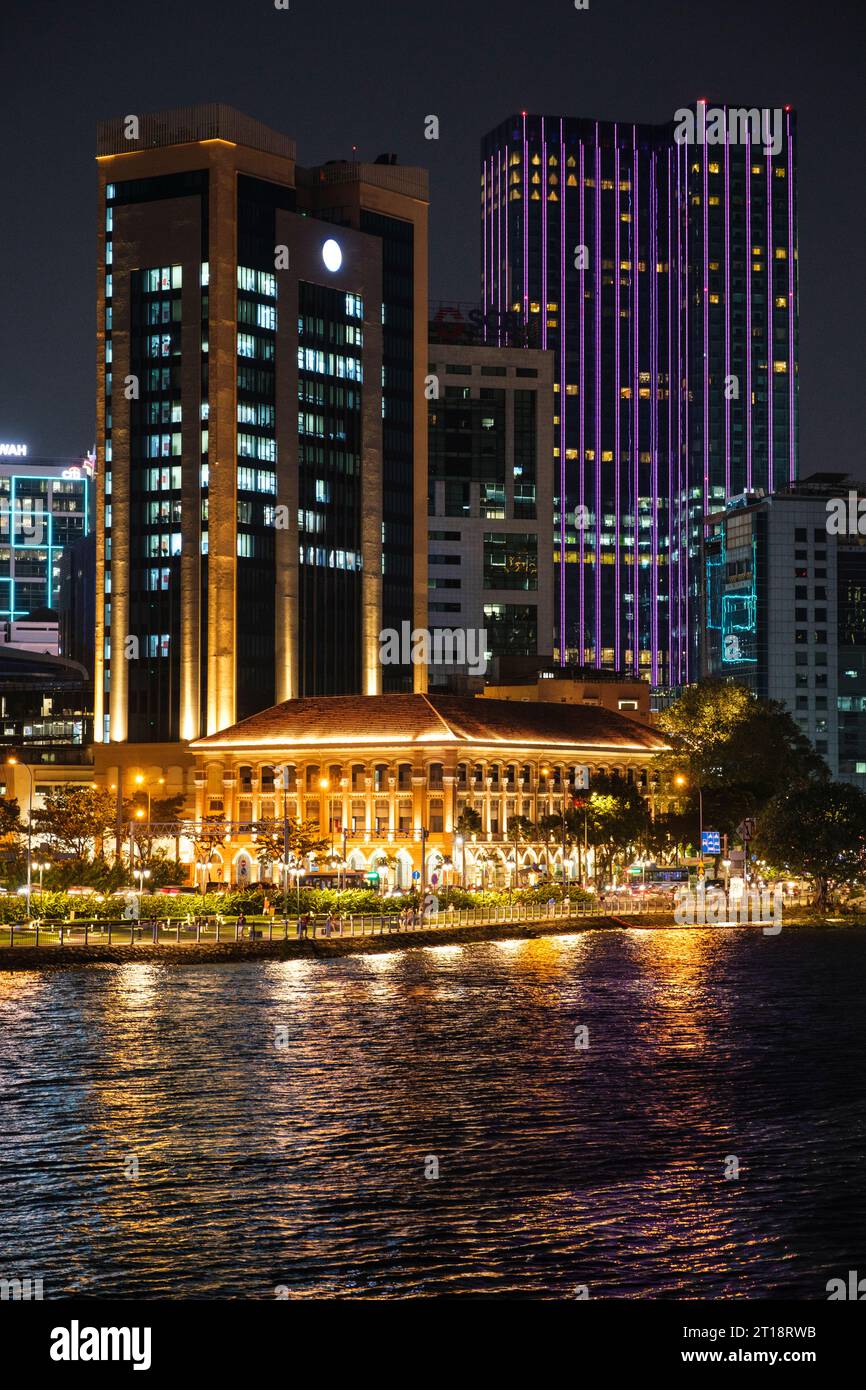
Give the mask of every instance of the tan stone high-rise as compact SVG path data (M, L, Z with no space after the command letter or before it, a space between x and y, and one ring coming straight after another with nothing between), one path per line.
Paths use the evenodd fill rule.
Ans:
M155 745L182 745L288 697L375 692L423 685L424 669L379 666L380 629L426 623L426 542L427 180L425 171L396 166L388 156L370 164L335 162L311 170L296 166L294 141L227 107L215 105L107 121L99 127L96 738L127 749L104 750L99 763L160 762Z

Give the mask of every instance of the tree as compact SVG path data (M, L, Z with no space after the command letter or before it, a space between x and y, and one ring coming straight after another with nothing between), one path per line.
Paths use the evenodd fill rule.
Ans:
M20 836L22 830L19 804L17 798L0 797L0 842L6 842Z
M647 804L635 785L613 775L601 775L594 778L593 789L588 799L586 817L588 842L595 847L598 864L604 877L610 876L617 858L628 854L642 842L650 822Z
M759 700L747 688L718 681L707 681L688 687L678 701L657 716L657 727L668 738L672 751L659 760L659 769L670 784L678 774L684 778L693 814L695 843L698 829L698 789L704 798L704 824L730 833L743 817L756 815L773 798L797 787L828 779L828 769L781 702Z
M768 804L760 818L753 846L757 854L782 872L807 878L815 889L817 907L823 911L843 887L862 884L866 879L866 796L858 788L844 783L821 782L778 796Z
M185 833L192 843L197 868L208 866L215 850L224 845L226 833L226 822L222 816L207 816L201 821L193 823L191 829ZM201 892L205 891L204 884Z
M134 862L130 864L130 870L150 867L152 874L156 873L158 864L167 865L171 863L165 852L156 848L158 840L173 839L175 846L174 862L180 860L179 841L181 833L179 818L185 801L184 795L177 795L151 801L148 814L147 794L138 790L123 806L123 818L127 831L127 837L132 843ZM159 870L162 885L174 882L174 877L165 877L165 868Z
M24 862L24 849L19 804L16 798L0 797L0 877L6 885L17 884L20 879Z
M519 841L529 842L537 838L537 832L535 824L530 818L520 815L510 816L508 823L508 831L509 839L515 843Z
M115 824L116 805L113 793L86 787L67 786L58 788L44 795L42 808L34 808L31 818L32 826L36 832L45 836L45 843L53 855L64 858L75 866L84 866L89 862L98 842Z
M285 822L273 821L256 823L253 828L256 838L256 852L260 865L267 866L284 861L284 854L296 862L305 860L310 855L320 853L330 845L329 839L321 835L317 823L308 821L304 822L289 818Z
M688 809L658 813L653 821L647 827L644 838L647 848L654 857L663 864L677 858L679 854L685 855L696 845L698 829L698 816L696 808L692 814L691 801L696 802L696 798L692 798Z
M538 834L541 839L561 838L563 829L563 817L558 813L545 813L538 820Z
M457 832L464 836L471 836L481 833L483 824L481 814L472 807L464 807L457 820Z

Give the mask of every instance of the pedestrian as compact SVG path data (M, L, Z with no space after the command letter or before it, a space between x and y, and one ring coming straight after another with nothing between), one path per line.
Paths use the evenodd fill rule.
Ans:
M239 939L243 939L246 923L245 914L241 911L238 916L237 921Z
M296 935L299 941L303 935L303 926L304 922L303 915L299 914L297 919L296 928Z
M327 939L331 937L333 929L333 916L331 911L329 911L326 917L324 928L324 934Z

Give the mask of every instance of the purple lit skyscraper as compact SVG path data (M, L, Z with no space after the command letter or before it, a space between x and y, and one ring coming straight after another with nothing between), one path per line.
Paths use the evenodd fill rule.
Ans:
M766 152L762 140L677 143L674 121L661 127L526 113L510 117L484 138L482 149L483 299L487 336L496 341L508 316L520 315L534 344L552 350L556 362L555 491L556 629L550 639L559 662L638 672L660 688L680 685L697 674L701 523L705 511L746 490L769 492L797 475L797 362L796 131L794 114L779 111L774 148Z

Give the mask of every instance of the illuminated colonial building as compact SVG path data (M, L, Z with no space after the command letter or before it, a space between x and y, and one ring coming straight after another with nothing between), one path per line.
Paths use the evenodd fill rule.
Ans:
M300 169L293 140L225 106L214 105L106 121L98 131L99 204L97 593L95 699L98 772L117 786L132 766L189 772L185 743L289 697L423 688L424 668L379 665L379 630L426 622L426 410L423 403L427 322L427 173L397 166L394 157Z
M563 863L560 846L515 842L515 817L535 821L570 807L578 770L587 767L590 775L614 772L635 783L649 799L655 794L654 757L667 746L650 728L601 708L488 700L441 694L291 700L191 744L196 763L196 821L218 821L225 831L207 872L211 880L250 882L259 877L255 827L259 821L279 827L285 817L313 822L333 846L333 855L354 870L380 869L389 883L407 887L416 871L420 882L517 883L540 862L556 873ZM468 808L481 818L478 832L460 833L457 822ZM570 859L565 876L576 876L576 859Z

